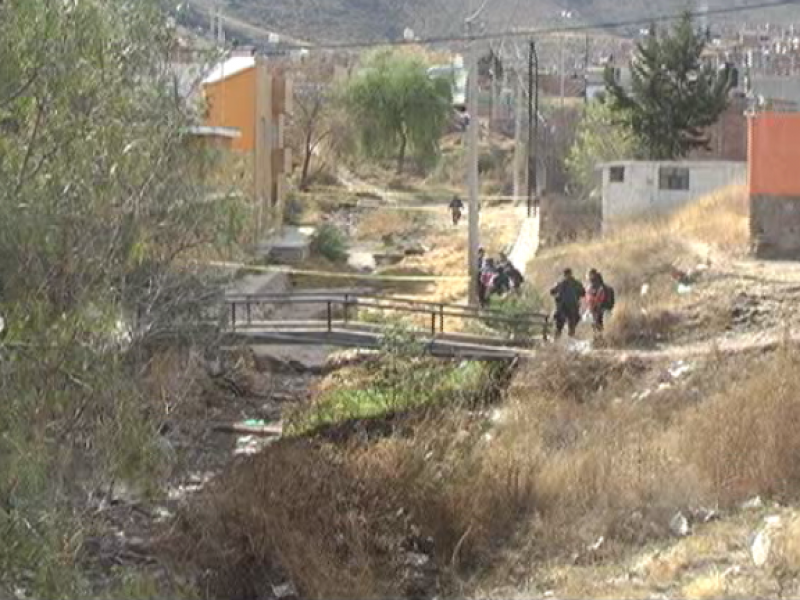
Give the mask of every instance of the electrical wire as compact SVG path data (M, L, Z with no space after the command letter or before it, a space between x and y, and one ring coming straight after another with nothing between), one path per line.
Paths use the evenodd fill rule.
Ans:
M761 2L745 6L706 9L658 15L642 18L566 26L525 29L516 29L465 36L457 35L434 36L415 40L397 40L327 43L310 46L287 44L281 47L286 50L354 50L378 47L426 45L449 43L492 40L498 40L506 38L525 38L560 33L584 32L598 30L615 29L675 21L687 14L693 17L701 17L725 15L790 6L800 6L800 0L772 0L768 2Z

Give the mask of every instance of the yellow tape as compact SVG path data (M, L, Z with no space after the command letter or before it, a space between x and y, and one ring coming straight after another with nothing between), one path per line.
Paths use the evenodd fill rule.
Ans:
M219 261L203 261L202 264L214 267L245 269L253 271L281 273L292 275L310 276L335 279L349 279L383 281L410 282L464 281L469 281L467 276L432 276L377 275L354 273L329 272L297 269L289 267L250 265L242 263Z

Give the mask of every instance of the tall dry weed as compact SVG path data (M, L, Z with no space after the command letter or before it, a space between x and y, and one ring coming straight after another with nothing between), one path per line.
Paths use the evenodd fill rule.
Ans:
M718 391L688 414L681 426L683 458L695 464L710 485L716 501L724 505L730 505L756 494L764 494L782 497L795 497L800 483L800 438L797 433L800 422L800 353L789 347L782 347L768 359L755 363L745 379L731 386L720 380Z
M395 516L399 507L381 500L378 490L364 486L349 473L344 458L323 447L300 441L274 445L266 454L239 466L185 515L181 523L182 533L175 548L182 559L190 562L202 575L201 586L209 591L210 597L255 597L288 580L296 585L303 597L316 598L374 597L395 595L401 591L393 587L393 546L397 543L394 530L402 531L401 519Z
M668 341L680 322L680 317L674 310L660 306L657 302L653 305L639 298L635 297L621 300L607 320L604 336L605 342L614 347L628 347L632 346L645 347Z
M745 252L749 244L749 199L746 186L729 186L712 192L674 214L669 223L670 229L677 235L711 245L721 250L738 253Z
M394 436L367 446L353 444L344 449L304 442L281 443L227 476L192 512L185 514L175 550L198 570L209 575L203 583L212 593L233 597L254 597L263 589L290 579L305 598L370 598L415 595L421 582L409 577L407 559L409 551L428 555L436 571L446 576L491 561L492 552L513 530L532 503L531 481L524 478L516 456L483 452L474 423L436 420L425 423L413 437ZM426 592L438 584L428 580Z
M465 406L440 409L386 432L383 437L330 444L298 440L279 443L231 473L184 522L183 548L194 565L213 575L210 589L246 596L271 583L291 579L306 597L376 597L448 592L448 584L470 576L526 570L547 559L603 561L670 534L670 521L679 510L690 516L697 507L731 507L756 493L792 501L800 488L800 445L796 433L800 417L800 353L787 347L766 356L714 357L719 364L698 365L688 381L645 399L636 395L646 385L659 386L660 370L641 362L557 352L524 368L511 387L507 401L494 411L492 418ZM408 552L430 555L432 574L424 581L409 575Z

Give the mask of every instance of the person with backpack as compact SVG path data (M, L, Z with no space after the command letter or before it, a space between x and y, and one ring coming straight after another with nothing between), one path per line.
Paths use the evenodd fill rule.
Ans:
M495 275L492 287L492 293L499 296L503 296L509 292L511 288L511 281L510 279L507 265L500 264L495 267Z
M583 285L574 277L571 268L566 268L563 272L563 277L549 292L554 299L556 307L554 318L556 324L555 339L560 338L566 324L568 330L568 336L575 337L577 324L580 320L580 304L586 293Z
M486 258L479 275L479 301L482 308L488 306L490 296L491 296L494 291L494 286L497 273L493 258Z
M504 285L503 293L509 292L513 289L517 293L525 282L525 278L510 260L505 252L501 252L499 260L497 264L497 272L502 275L501 281Z
M603 277L595 268L589 270L588 277L588 287L586 297L586 302L587 308L592 318L593 329L596 334L602 334L604 327L604 323L605 313L609 312L614 309L615 299L615 294L613 288L605 283Z
M524 282L524 277L520 271L511 263L509 261L508 265L507 270L508 277L510 281L512 289L516 292L520 291Z

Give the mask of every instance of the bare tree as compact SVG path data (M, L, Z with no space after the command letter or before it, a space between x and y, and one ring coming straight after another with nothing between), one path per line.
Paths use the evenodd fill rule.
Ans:
M290 133L292 143L302 158L301 172L299 182L299 188L304 191L309 187L312 173L311 167L315 156L319 156L325 143L329 142L335 130L334 115L336 108L336 98L334 86L335 66L323 59L307 65L298 73L294 93L295 107Z

